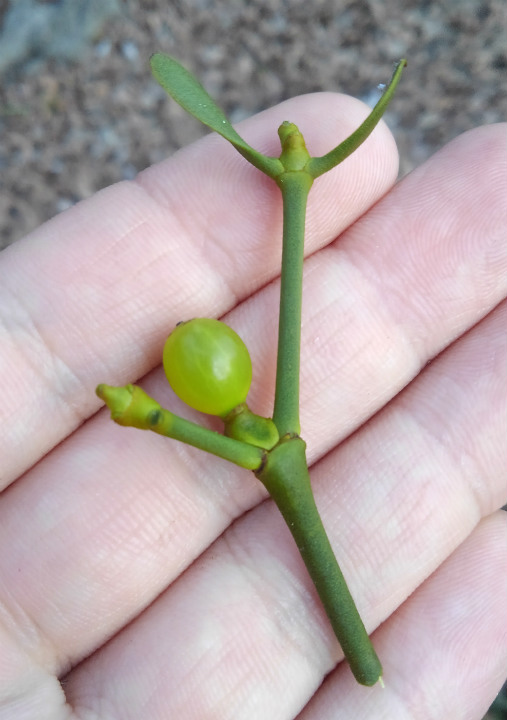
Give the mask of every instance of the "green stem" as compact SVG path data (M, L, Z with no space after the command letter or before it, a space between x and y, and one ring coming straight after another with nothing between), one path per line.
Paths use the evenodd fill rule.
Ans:
M313 180L305 171L297 171L283 173L277 180L282 193L283 205L283 237L277 363L275 397L273 419L280 435L300 433L299 410L299 387L302 287L306 202Z
M185 419L163 408L137 385L129 385L122 387L115 387L102 384L96 388L97 395L106 402L111 411L111 417L118 424L152 431L183 442L234 463L239 466L256 472L264 461L265 453L262 449L236 439L228 437Z
M382 667L364 626L337 561L322 523L312 492L305 454L305 443L299 438L291 438L271 451L264 466L257 474L275 502L292 534L346 658L357 681L366 686L374 685L382 677Z

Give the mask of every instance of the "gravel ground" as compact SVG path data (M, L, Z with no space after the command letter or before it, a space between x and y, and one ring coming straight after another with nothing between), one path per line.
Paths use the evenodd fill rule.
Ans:
M390 78L394 60L407 56L409 65L386 118L399 144L403 175L456 135L478 125L499 121L507 116L506 0L465 0L443 3L391 0L381 1L295 0L187 0L183 1L83 0L0 0L0 172L0 247L9 244L55 214L109 184L127 178L200 136L205 130L169 100L150 76L147 58L156 49L178 56L199 78L235 122L294 95L321 90L340 90L374 103L378 84Z
M134 177L137 172L199 137L206 131L166 97L149 73L148 58L156 49L175 55L200 78L234 123L291 96L322 90L344 91L373 105L378 96L377 85L389 79L395 60L405 56L410 62L386 118L400 147L402 176L455 136L476 126L507 119L507 5L505 0L449 0L445 3L392 0L313 0L312 4L303 0L145 0L0 0L0 248L12 243L50 217L109 184ZM498 714L487 715L491 720L505 716L507 697L505 691Z

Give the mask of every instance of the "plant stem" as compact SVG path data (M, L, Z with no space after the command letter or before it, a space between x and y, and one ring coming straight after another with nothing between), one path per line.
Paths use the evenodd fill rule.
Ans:
M283 235L277 365L273 420L281 437L286 434L300 434L299 409L299 387L302 287L306 202L313 180L305 171L284 172L277 180L282 193L283 205Z
M153 73L162 86L185 109L225 138L252 164L274 180L281 189L283 202L283 238L276 383L273 419L279 438L274 430L264 426L260 432L254 417L230 417L230 434L250 438L247 442L213 432L163 409L138 386L130 385L121 388L99 385L96 392L110 407L113 420L120 424L150 430L182 441L254 471L272 497L289 527L344 653L358 682L370 686L382 679L382 667L368 636L336 559L318 512L311 487L305 452L305 443L300 437L299 398L302 289L306 203L313 180L339 164L365 140L379 121L393 94L406 61L400 61L381 99L360 127L342 143L322 157L310 157L301 134L293 123L285 122L278 128L282 151L279 158L266 157L252 148L241 138L222 112L195 78L171 57L157 53L150 59Z
M179 440L229 461L241 467L251 470L257 470L262 464L265 454L262 449L236 439L208 429L178 416L165 409L161 408L156 416L152 416L153 425L150 429L159 434Z
M265 451L260 448L230 437L225 436L181 417L165 409L138 386L132 384L122 387L117 387L100 384L96 390L96 394L103 399L111 411L111 417L118 424L151 431L181 441L247 469L257 471L264 461Z
M374 685L382 677L382 667L364 626L337 561L322 523L312 492L305 454L305 442L300 438L290 438L271 451L263 468L256 473L271 495L291 532L346 658L357 681L366 686Z

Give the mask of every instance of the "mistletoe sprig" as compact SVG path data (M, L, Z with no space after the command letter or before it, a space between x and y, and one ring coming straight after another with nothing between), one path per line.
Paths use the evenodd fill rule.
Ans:
M299 393L302 281L306 203L314 180L340 163L362 144L378 123L394 93L406 61L399 62L381 98L361 126L339 145L322 157L310 157L303 136L293 123L284 121L278 130L281 146L280 157L268 157L252 148L235 130L224 114L196 79L172 57L157 52L150 60L153 74L162 87L188 112L230 142L245 159L272 179L281 190L283 203L283 231L277 367L273 418L265 418L252 413L246 402L252 376L250 357L241 339L226 325L214 319L200 318L177 324L164 346L163 363L167 377L176 394L192 408L221 417L224 423L224 434L217 433L164 409L138 386L113 387L101 383L96 391L110 409L112 418L117 424L148 430L182 441L253 471L267 489L289 527L343 651L358 682L370 686L382 680L382 667L361 619L332 549L314 500L305 453L305 441L300 437Z

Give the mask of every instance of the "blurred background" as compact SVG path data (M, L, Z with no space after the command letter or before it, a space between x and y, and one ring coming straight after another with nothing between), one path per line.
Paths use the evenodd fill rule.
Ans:
M186 115L151 78L147 59L156 50L173 54L196 74L234 123L294 95L323 90L346 92L373 106L379 96L378 84L388 82L396 61L405 56L409 64L385 119L398 142L401 158L400 175L404 175L458 134L483 124L507 119L507 0L448 0L444 3L402 0L142 0L0 0L0 248L12 243L49 218L111 183L134 177L141 170L202 135L206 130ZM490 720L507 718L507 696L504 691L486 717Z
M507 117L507 3L503 0L449 0L445 3L404 0L311 0L143 0L0 0L0 248L16 240L45 220L105 186L135 174L206 132L167 97L150 76L148 58L156 49L173 54L192 70L235 122L292 96L322 90L346 92L372 105L379 96L378 85L389 80L396 60L406 56L409 64L386 119L399 144L403 175L455 136L478 125L500 121Z

